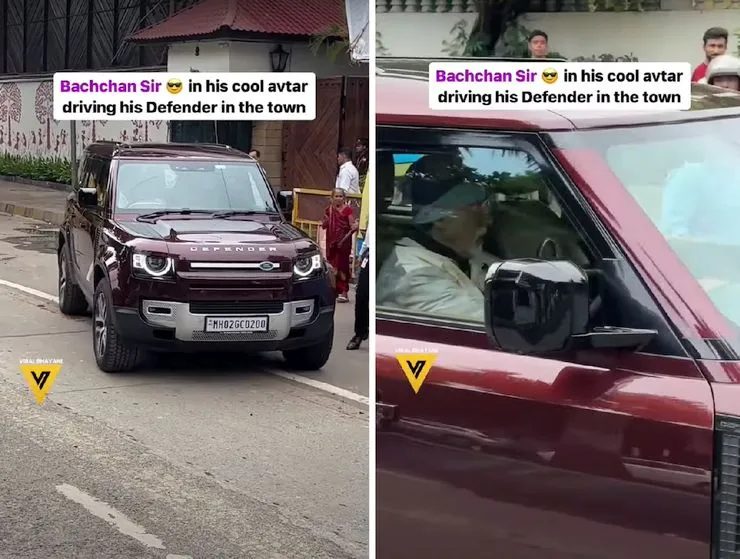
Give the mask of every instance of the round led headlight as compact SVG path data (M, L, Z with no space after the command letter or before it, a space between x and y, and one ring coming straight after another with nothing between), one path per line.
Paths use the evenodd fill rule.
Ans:
M315 254L315 255L299 258L294 262L293 271L296 276L303 278L307 277L314 273L322 267L322 258L320 254Z
M154 277L162 277L170 273L174 267L174 262L172 258L168 256L148 254L139 254L133 254L133 265L134 269L142 271L148 275Z

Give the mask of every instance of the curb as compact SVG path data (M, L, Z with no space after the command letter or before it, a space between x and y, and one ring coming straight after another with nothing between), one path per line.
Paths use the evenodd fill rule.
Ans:
M0 212L16 216L24 217L48 223L54 225L61 225L64 220L64 212L44 210L36 208L18 205L10 203L4 203L0 202Z
M66 192L70 189L70 185L48 181L43 181L25 178L16 176L0 175L0 181L21 184L43 188Z

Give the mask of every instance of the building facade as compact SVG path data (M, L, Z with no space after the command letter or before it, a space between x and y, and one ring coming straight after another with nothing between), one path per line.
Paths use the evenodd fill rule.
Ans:
M0 153L33 157L69 157L72 140L70 123L53 120L51 78L56 71L154 71L187 72L272 71L270 51L279 45L289 53L285 71L313 71L320 78L340 79L342 91L357 89L356 80L363 82L367 100L367 65L351 63L346 53L333 59L322 52L314 53L309 46L315 36L331 36L330 29L347 27L343 0L325 0L318 11L315 3L291 0L173 0L0 0L0 38L4 47L0 80ZM298 184L283 184L285 177L297 178L289 163L297 159L285 152L297 130L311 123L253 122L221 122L115 121L97 120L76 122L77 154L90 142L101 139L123 141L202 141L227 143L242 150L260 149L267 174L276 187L318 186L313 181L326 182L327 173L317 171L301 178ZM334 116L337 130L341 129L344 110L353 115L364 113L365 126L346 133L347 140L335 134L336 144L326 145L316 154L325 170L334 167L337 146L355 141L355 136L367 137L367 102L356 107L343 104ZM233 16L232 4L236 4L238 17ZM324 163L330 151L332 162Z
M704 30L716 26L726 27L731 34L729 51L737 51L737 37L733 34L740 30L740 0L646 0L642 1L610 0L533 0L531 10L519 19L519 23L529 29L541 29L549 34L551 49L569 58L606 54L617 56L632 54L641 61L678 62L699 63L702 58L701 41ZM460 39L472 28L477 15L474 0L376 0L376 7L379 56L443 57L459 53L462 46ZM423 37L408 33L410 28L424 28Z

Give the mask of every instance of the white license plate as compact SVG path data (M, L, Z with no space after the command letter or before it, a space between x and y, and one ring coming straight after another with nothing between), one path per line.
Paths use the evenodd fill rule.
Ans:
M205 332L218 333L232 333L267 332L269 325L269 317L265 316L239 317L205 317Z

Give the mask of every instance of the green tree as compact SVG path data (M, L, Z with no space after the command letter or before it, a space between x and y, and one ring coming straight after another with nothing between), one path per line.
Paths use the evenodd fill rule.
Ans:
M314 55L319 55L323 50L329 60L333 63L341 56L345 56L349 57L351 52L355 48L355 44L351 41L347 30L335 25L329 28L325 31L311 38L309 42L309 48ZM362 33L355 39L360 40Z
M468 33L466 21L458 22L452 29L453 41L444 43L445 47L454 47L457 51L457 55L479 57L502 56L527 56L526 41L528 30L517 22L520 17L529 11L532 0L474 0L478 16ZM588 12L605 11L644 11L647 0L585 0ZM562 57L557 53L551 53L551 57ZM595 56L596 61L600 56Z
M310 39L309 44L309 48L314 55L319 55L323 50L328 59L333 63L342 55L349 55L352 47L347 31L335 25Z

